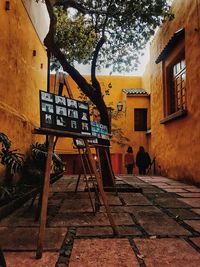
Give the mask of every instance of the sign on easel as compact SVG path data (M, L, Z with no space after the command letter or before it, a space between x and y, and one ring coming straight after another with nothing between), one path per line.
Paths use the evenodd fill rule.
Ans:
M66 131L84 134L91 135L91 126L90 121L89 108L88 104L83 102L62 96L57 95L43 91L40 91L40 121L41 127Z

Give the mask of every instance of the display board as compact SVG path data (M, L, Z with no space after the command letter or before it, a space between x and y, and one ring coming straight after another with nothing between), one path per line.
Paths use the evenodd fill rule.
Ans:
M88 140L88 143L91 144L99 144L108 146L110 145L109 141L110 137L107 126L104 125L99 123L100 122L90 122L91 126L91 132L92 136L95 136L96 138ZM80 147L84 147L84 141L81 139L75 139L74 142L75 146Z
M109 135L107 126L99 123L97 122L91 122L91 129L92 135L102 139L109 140Z
M71 132L75 132L83 134L91 135L91 126L90 121L89 108L88 104L83 102L62 96L57 95L43 91L40 91L40 123L42 128L46 128L57 129Z

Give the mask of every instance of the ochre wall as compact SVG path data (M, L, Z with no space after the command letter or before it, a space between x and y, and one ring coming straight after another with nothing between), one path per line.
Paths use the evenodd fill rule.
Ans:
M161 173L175 179L183 179L194 180L200 183L200 170L199 166L200 156L200 125L199 121L200 115L200 108L199 104L200 96L199 84L200 76L200 37L199 33L200 17L199 19L200 10L197 10L197 1L191 0L174 0L172 11L176 18L170 22L165 23L160 29L153 41L151 45L151 59L150 63L151 69L151 108L152 116L151 120L152 128L152 152L156 157L158 172L160 168ZM155 64L155 60L173 35L179 28L185 28L185 45L186 67L187 104L188 114L185 118L172 121L164 125L160 124L160 120L164 118L163 107L163 93L162 70L162 62L157 65Z
M135 76L98 76L98 79L101 85L104 96L105 101L108 106L113 107L116 113L117 109L117 104L120 100L123 104L123 111L118 114L115 118L112 118L112 122L113 128L121 128L123 131L123 135L131 141L126 142L125 141L126 145L122 146L111 141L111 151L113 166L115 173L125 173L125 170L123 162L123 158L125 153L127 149L127 145L132 145L135 153L140 145L142 145L148 150L147 138L145 132L134 132L134 108L149 108L149 97L139 96L132 97L130 96L126 97L126 96L122 91L122 89L129 88L142 88L142 78ZM74 154L77 152L73 148L71 139L59 138L56 148L57 153L62 154ZM72 79L68 76L67 80L70 88L73 93L74 98L80 100L79 96L80 92L77 90L77 86ZM53 93L55 85L55 75L51 75L51 90ZM110 90L110 95L104 94L106 88L109 83L113 84ZM68 96L65 88L63 95ZM89 82L90 76L84 76ZM149 114L148 117L149 120Z
M10 0L10 10L5 12L5 1L0 1L0 56L0 121L1 129L0 131L8 135L12 142L12 148L17 148L24 153L29 149L30 144L34 142L35 138L31 133L34 126L39 126L39 89L46 89L47 65L46 52L37 35L26 12L21 0ZM36 56L33 56L33 50L36 50Z

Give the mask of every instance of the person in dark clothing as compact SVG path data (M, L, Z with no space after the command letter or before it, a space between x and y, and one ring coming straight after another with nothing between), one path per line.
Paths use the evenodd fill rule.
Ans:
M136 156L136 164L139 170L139 174L141 175L145 175L146 174L146 170L149 166L151 162L151 161L150 157L147 151L146 153L143 146L140 146Z
M124 162L125 162L125 166L127 169L127 174L131 174L133 173L133 169L135 165L133 150L131 146L129 146L125 155Z

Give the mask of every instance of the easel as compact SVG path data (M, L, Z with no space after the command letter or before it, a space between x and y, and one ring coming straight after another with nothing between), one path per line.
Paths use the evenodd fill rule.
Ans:
M100 161L100 149L104 149L103 150L106 156L107 163L109 168L109 172L112 178L113 183L116 194L117 194L116 184L115 182L115 178L112 169L110 161L108 154L107 149L109 146L98 144L90 144L89 147L91 148L95 148L96 152L98 165L99 167L99 171L100 177L102 177L102 173ZM79 155L81 159L83 173L86 180L87 182L87 178L86 169L84 165L83 158L85 155L85 158L90 175L92 178L92 174L91 170L90 165L87 159L87 155L86 150L84 152L84 146L80 146L76 145L78 149ZM75 192L77 192L79 183L80 181L81 175L82 173L80 172L78 177L76 185ZM82 150L82 155L81 152L81 148Z
M111 212L103 186L100 175L97 170L88 142L88 139L92 137L90 135L86 135L70 132L50 129L44 128L34 128L34 134L44 135L48 135L48 144L47 157L45 169L44 181L43 185L42 202L40 218L39 230L37 248L36 254L36 258L39 259L42 257L43 250L43 246L45 235L46 222L47 212L48 199L50 179L51 164L53 152L54 138L55 137L79 138L83 139L88 158L92 173L94 174L98 187L100 193L105 207L108 218L114 234L118 234Z

